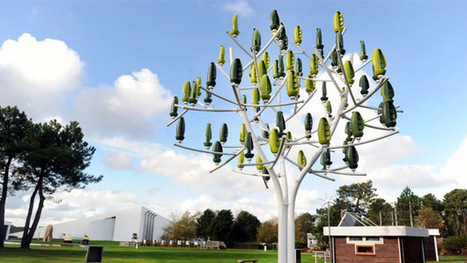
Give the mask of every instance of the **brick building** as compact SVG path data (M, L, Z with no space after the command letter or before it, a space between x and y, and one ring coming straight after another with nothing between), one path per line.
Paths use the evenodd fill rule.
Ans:
M324 235L329 237L329 230L332 244L331 249L332 263L365 263L369 262L376 263L424 263L427 261L438 261L438 255L436 241L436 236L439 236L439 230L435 229L427 229L402 226L349 226L341 225L337 227L323 228ZM346 221L342 219L341 223Z

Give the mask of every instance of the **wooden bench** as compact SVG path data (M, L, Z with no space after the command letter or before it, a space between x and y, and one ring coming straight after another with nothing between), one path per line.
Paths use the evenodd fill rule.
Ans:
M260 260L254 259L244 259L242 260L237 260L237 263L245 263L249 262L254 263L258 262Z

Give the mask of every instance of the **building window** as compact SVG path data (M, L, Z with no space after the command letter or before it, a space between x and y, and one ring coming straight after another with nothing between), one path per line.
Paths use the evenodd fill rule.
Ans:
M374 245L355 245L355 251L356 255L375 255L375 249Z
M346 239L346 243L348 244L365 245L384 244L384 240L383 237L378 237L373 236L369 237L347 237Z

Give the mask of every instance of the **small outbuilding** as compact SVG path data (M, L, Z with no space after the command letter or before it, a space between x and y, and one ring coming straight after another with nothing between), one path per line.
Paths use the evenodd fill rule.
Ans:
M323 227L324 236L331 236L331 247L332 263L339 262L365 263L369 262L378 263L396 262L401 263L424 263L427 261L438 261L438 254L436 244L436 238L439 234L439 230L433 230L404 226L349 226L340 224L338 227ZM346 222L343 219L341 223Z

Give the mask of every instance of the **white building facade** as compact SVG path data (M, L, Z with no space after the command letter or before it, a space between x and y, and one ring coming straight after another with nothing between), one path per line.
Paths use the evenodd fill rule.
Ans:
M63 238L69 234L75 238L81 238L87 234L91 240L124 241L130 241L134 233L137 233L139 241L148 240L159 240L163 233L163 228L169 225L171 221L164 217L152 211L145 207L139 207L106 214L53 225L53 238ZM40 239L44 235L45 227L41 227L36 232L36 237Z

